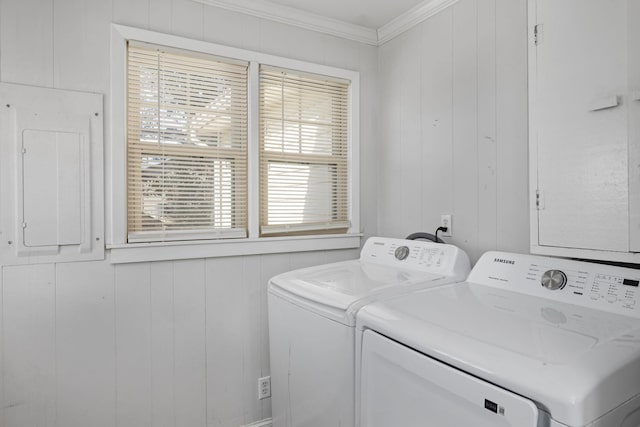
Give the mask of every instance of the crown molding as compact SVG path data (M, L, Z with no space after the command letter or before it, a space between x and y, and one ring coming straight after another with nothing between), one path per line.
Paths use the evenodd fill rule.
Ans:
M274 21L315 31L376 46L378 45L377 32L373 29L326 17L294 8L277 4L266 0L257 1L253 0L192 0L197 2Z
M274 3L268 0L192 0L196 2L277 22L327 34L371 45L378 46L383 44L457 2L459 0L426 0L408 11L397 17L377 30L318 15L295 8Z
M449 7L459 0L427 0L399 16L394 19L377 30L378 45L382 45L432 16Z

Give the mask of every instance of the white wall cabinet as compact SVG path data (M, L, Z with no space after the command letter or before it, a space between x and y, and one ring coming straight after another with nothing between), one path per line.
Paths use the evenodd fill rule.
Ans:
M628 28L628 74L630 94L629 103L629 186L630 228L630 251L640 253L640 21L640 0L630 0L628 4L627 24Z
M635 99L640 87L640 39L638 25L640 14L640 0L529 0L530 162L531 232L531 252L535 253L636 263L640 263L640 101Z

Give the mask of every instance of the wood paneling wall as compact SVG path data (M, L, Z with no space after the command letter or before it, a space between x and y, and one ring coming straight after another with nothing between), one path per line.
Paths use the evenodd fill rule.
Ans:
M132 426L241 426L270 416L269 400L257 401L257 379L269 373L266 297L266 282L274 275L291 269L356 257L356 250L220 258L112 265L108 261L2 267L2 341L2 426Z
M211 426L237 427L270 417L270 400L257 400L257 378L269 374L266 286L268 278L290 269L358 257L358 250L248 256L114 265L106 261L2 267L0 301L0 426L5 427L114 427L180 427ZM375 173L377 149L375 143L377 48L206 6L187 0L0 0L0 81L101 93L105 95L105 143L110 142L110 23L119 23L328 65L361 71L361 126L362 222L365 235L374 234L377 223Z
M210 7L188 0L0 0L0 81L105 93L105 141L110 144L109 26L112 22L361 71L361 209L364 235L403 236L415 231L434 231L442 213L453 213L454 237L449 240L465 249L474 260L486 249L528 251L526 88L526 0L463 0L379 48ZM84 426L212 426L235 427L270 417L269 400L257 401L257 378L269 372L265 282L274 274L295 268L356 257L358 251L346 250L113 265L106 261L2 267L0 301L0 426Z
M453 237L444 239L463 248L474 261L485 251L494 249L528 253L528 244L527 69L527 37L526 0L462 0L379 48L380 118L379 235L400 236L417 231L435 232L442 214L453 214Z

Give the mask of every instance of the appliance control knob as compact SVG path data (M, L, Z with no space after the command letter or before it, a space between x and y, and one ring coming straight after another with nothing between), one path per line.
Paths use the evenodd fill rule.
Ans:
M541 285L546 288L550 290L554 290L563 289L567 282L567 277L565 273L559 270L549 270L542 274Z
M408 247L406 246L399 246L395 251L395 258L401 261L404 260L408 257L410 251Z

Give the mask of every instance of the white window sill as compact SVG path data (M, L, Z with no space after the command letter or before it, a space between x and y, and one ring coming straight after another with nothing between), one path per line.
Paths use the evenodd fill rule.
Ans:
M311 251L360 248L362 234L342 234L340 235L306 236L284 237L265 237L257 239L227 240L180 242L167 242L141 243L107 246L111 253L110 262L115 264L184 259L237 256Z

